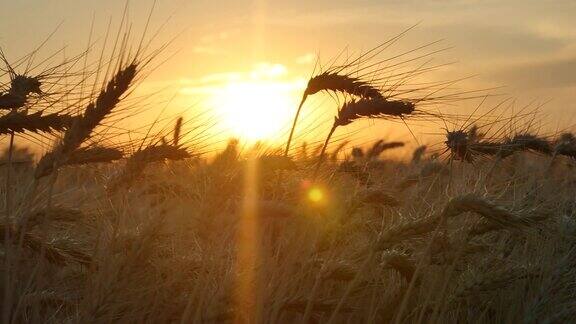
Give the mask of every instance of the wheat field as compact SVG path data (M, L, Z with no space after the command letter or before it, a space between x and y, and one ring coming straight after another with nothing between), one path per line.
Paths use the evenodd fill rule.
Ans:
M141 102L133 91L153 68L159 51L131 41L122 30L117 37L117 49L91 63L83 53L57 64L46 61L41 71L30 68L33 54L12 62L1 52L5 65L0 97L0 133L7 146L0 160L1 234L0 297L3 323L460 323L564 323L576 319L576 252L575 177L576 138L570 132L542 133L531 124L537 113L515 113L513 118L487 118L497 113L458 116L438 113L431 106L488 96L480 90L452 92L450 80L413 88L412 77L435 70L435 66L410 65L415 59L404 55L384 69L379 55L388 47L381 45L342 64L316 71L309 80L284 142L270 147L244 147L234 140L212 155L203 154L206 139L194 124L198 121L181 117L158 120L160 131L138 124L140 138L121 137L117 121L138 113ZM428 146L384 139L361 146L347 145L345 135L333 139L333 134L362 119L379 119L384 122L436 121L460 126L441 128L443 139ZM334 93L340 105L329 133L318 137L318 146L295 141L307 99L320 93ZM27 150L21 143L42 143L42 153ZM436 50L421 54L416 51L407 53L425 59ZM400 149L411 153L400 159L394 152Z

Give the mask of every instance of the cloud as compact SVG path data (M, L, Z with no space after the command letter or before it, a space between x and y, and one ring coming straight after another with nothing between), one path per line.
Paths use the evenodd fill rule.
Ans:
M199 54L216 55L222 55L226 54L225 51L222 50L215 47L205 46L196 46L192 49L193 53Z
M232 32L230 31L219 31L221 32L210 34L208 34L201 37L200 40L203 43L214 43L214 42L226 40L231 36Z
M197 79L183 79L179 81L183 85L181 93L189 95L202 94L215 94L222 90L222 88L235 84L239 86L249 84L251 85L258 84L263 87L271 87L278 90L287 91L294 91L302 89L305 85L304 79L297 77L290 77L286 66L277 63L259 62L253 66L251 70L240 72L230 72L209 74Z
M308 64L313 63L316 59L316 55L312 53L307 53L305 54L300 56L296 58L295 62L298 64Z
M511 67L500 69L498 72L494 73L494 77L514 87L520 87L528 89L533 89L554 88L576 86L576 57L551 59L545 61L524 63L515 65Z
M284 65L280 64L273 64L264 62L256 64L252 71L248 73L251 79L255 80L268 79L274 79L282 76L287 74L287 69Z

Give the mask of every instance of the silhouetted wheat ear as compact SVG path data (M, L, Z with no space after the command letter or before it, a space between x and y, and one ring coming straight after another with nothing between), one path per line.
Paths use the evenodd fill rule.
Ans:
M421 180L435 175L439 175L447 173L448 169L446 166L441 163L435 161L431 161L426 163L418 173L411 174L405 177L398 185L397 190L402 191L416 184Z
M343 92L355 96L363 98L383 98L383 96L379 90L379 89L367 82L347 75L343 75L333 72L327 71L311 78L308 83L296 112L291 130L288 138L284 156L288 154L291 142L297 122L300 112L308 96L315 94L321 91L326 91Z
M0 117L0 134L8 134L12 132L19 133L27 132L37 133L42 132L49 133L53 131L62 131L70 127L75 117L65 114L61 114L53 113L55 114L42 115L42 111L27 115L24 111L20 112L14 110L7 114Z
M392 253L385 256L384 259L385 268L393 269L397 271L404 277L407 282L411 281L414 275L416 267L413 262L409 259L407 255L398 253Z
M440 223L441 219L437 217L429 217L405 224L394 227L383 233L376 243L375 248L377 250L383 250L392 248L397 244L405 240L417 237L428 233L434 230Z
M493 272L488 272L484 277L467 284L459 290L456 294L458 298L464 298L473 295L491 292L499 289L503 289L513 284L515 281L538 276L538 273L532 269L519 266L514 266L516 267L501 270L499 269Z
M362 203L377 205L395 207L400 205L400 201L389 192L384 190L376 189L368 189L360 194L360 198Z
M317 313L328 313L333 311L337 308L337 303L333 301L327 301L317 300L312 303L312 312ZM283 310L296 312L299 313L304 313L309 300L301 299L287 302L282 306ZM347 313L351 312L355 310L353 307L339 307L339 312Z
M333 91L342 92L364 98L382 98L383 96L379 90L368 82L346 75L339 74L334 72L327 71L311 78L308 83L305 91L305 95L312 95L322 91Z
M149 163L167 160L181 160L191 157L190 153L184 148L167 145L157 145L153 146L150 146L136 152L129 158L123 171L120 175L111 181L107 191L111 193L124 186L128 186L138 178L140 177Z
M516 151L522 151L529 150L543 154L548 155L552 154L553 151L552 146L546 139L538 137L537 135L529 134L520 134L515 136L511 139L507 140L502 144L503 148L500 153L502 157L506 157L512 154Z
M331 129L322 147L319 158L314 171L313 177L314 179L317 175L324 158L324 154L331 137L338 126L345 126L360 118L379 118L387 116L400 117L410 114L415 111L415 106L413 103L404 101L391 101L381 97L370 99L364 99L364 98L357 100L354 99L344 104L341 109L340 109Z
M487 220L500 226L510 228L528 227L536 224L538 220L525 217L520 217L502 207L495 204L483 198L473 194L469 194L453 198L447 203L441 216L445 218L450 218L458 216L466 212L472 212L482 216Z
M41 82L37 78L20 75L16 75L12 80L10 90L6 93L0 94L0 109L8 109L12 110L24 107L26 103L29 93L35 93L39 94L42 93L40 88Z
M82 164L95 163L107 163L121 159L123 156L123 152L119 150L114 148L98 147L90 147L88 148L81 148L74 151L69 156L65 161L66 165Z
M2 93L4 94L0 94L0 109L4 109L11 110L23 107L26 103L26 97L25 97L14 95L10 93Z
M132 63L125 68L118 71L114 77L108 82L106 88L101 91L95 102L88 104L82 117L77 119L72 125L69 130L65 133L62 144L62 154L68 154L77 148L89 137L92 132L113 109L114 109L121 99L122 95L128 90L131 83L135 77L137 72L137 63Z
M3 242L7 242L5 236L8 232L9 237L14 238L22 236L22 246L35 254L43 255L49 262L60 265L63 265L69 262L75 262L83 264L87 264L91 262L91 257L83 253L83 252L67 248L61 248L57 247L52 244L43 241L35 235L29 232L20 233L19 231L8 225L0 224L0 238Z
M375 159L379 157L384 151L392 149L399 148L404 146L404 142L384 142L384 140L379 140L368 150L367 154L367 158L371 159Z
M258 158L258 165L261 170L266 171L292 170L296 170L297 168L296 163L289 157L281 155L263 155Z
M84 217L83 213L80 210L67 208L65 207L53 206L55 207L46 208L32 211L27 219L29 226L34 226L44 224L48 224L54 222L76 222L80 220Z
M343 281L345 282L353 280L357 273L356 269L350 265L343 262L333 262L335 263L328 264L323 271L322 279L325 280Z
M426 145L422 145L418 147L413 151L411 162L414 164L419 164L422 159L422 158L426 152L427 147Z
M558 155L563 155L571 157L576 159L576 138L573 134L569 133L562 133L556 141L554 149L554 153Z
M284 218L291 217L295 215L295 211L292 206L281 201L269 200L258 200L256 203L256 210L259 216L263 217L276 218Z
M474 158L479 155L493 155L500 154L506 148L501 144L484 141L482 142L478 142L482 135L477 133L476 129L473 127L468 131L460 130L447 132L446 137L445 146L449 149L451 154L455 159L467 162L473 162Z
M41 92L40 85L41 87L41 82L36 77L32 77L23 75L16 75L11 81L11 87L10 92L15 93L26 96L32 93L40 94Z
M106 87L100 93L95 102L92 102L88 104L83 115L75 118L70 126L65 133L61 144L52 151L42 157L37 166L34 176L38 179L52 172L54 167L59 167L54 163L61 163L60 160L64 161L74 151L88 138L92 132L113 109L114 109L121 99L122 95L128 90L137 72L137 63L132 63L125 68L118 71L114 77L108 82Z
M182 117L179 117L176 122L173 135L173 144L174 146L178 146L181 132L181 130L183 119Z
M472 156L470 151L469 153L469 142L468 135L465 131L459 130L457 131L448 131L446 135L446 139L445 143L446 147L450 150L451 154L457 158L468 162L472 162Z
M123 156L123 152L115 148L95 147L91 147L87 148L80 148L75 150L69 154L62 157L59 163L60 166L69 165L76 165L94 163L109 163L121 159ZM38 179L48 175L52 173L57 152L49 152L42 157L37 166L35 173L35 177Z
M405 115L409 115L413 113L415 109L415 105L411 102L395 100L388 100L379 96L378 98L353 100L345 103L339 111L335 121L335 125L340 126L345 126L360 118L374 118L390 116L397 117L401 117Z

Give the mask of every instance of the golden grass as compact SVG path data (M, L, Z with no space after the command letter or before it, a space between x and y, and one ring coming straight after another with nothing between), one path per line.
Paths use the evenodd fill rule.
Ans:
M416 103L386 96L374 83L328 71L310 79L304 98L320 91L345 92L350 97L337 113L331 133L317 152L320 156L315 169L304 146L299 156L277 155L278 149L255 157L256 148L244 155L237 141L231 141L226 149L211 158L197 156L183 129L186 121L178 117L169 142L162 132L116 147L94 136L127 97L142 66L134 61L122 65L124 54L111 66L112 76L82 104L82 113L74 117L61 111L48 114L27 111L31 94L41 92L33 78L19 78L0 97L1 108L11 111L0 117L0 134L10 134L7 162L1 165L2 176L0 208L6 212L0 223L1 287L2 319L6 323L121 322L261 322L270 323L319 322L429 323L560 322L576 317L574 298L576 227L574 196L576 179L572 173L574 137L566 133L554 140L525 132L514 136L485 139L476 128L448 131L445 145L453 159L444 161L421 146L414 151L412 161L382 160L381 153L405 144L380 140L367 149L355 146L349 159L346 144L338 146L319 172L333 130L361 118L409 118L417 114ZM62 139L33 166L13 164L13 138L30 132L56 133Z

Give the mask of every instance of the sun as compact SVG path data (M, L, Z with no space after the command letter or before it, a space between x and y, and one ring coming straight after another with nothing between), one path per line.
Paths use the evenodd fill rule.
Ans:
M284 132L290 124L296 104L290 85L279 81L254 81L231 81L215 92L212 98L212 105L224 127L233 136L250 141L274 141L282 137Z

